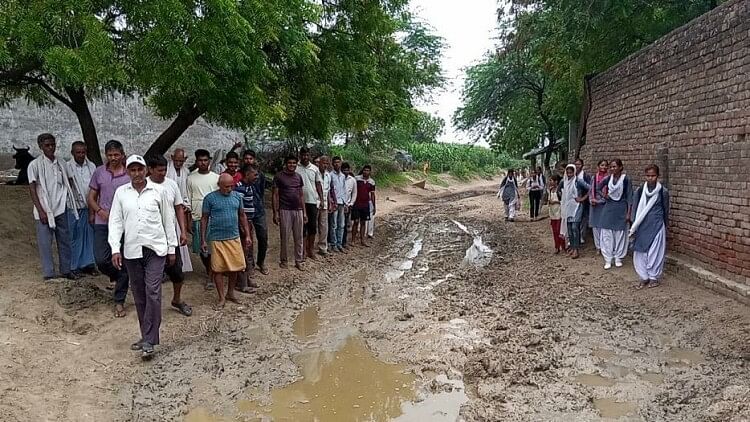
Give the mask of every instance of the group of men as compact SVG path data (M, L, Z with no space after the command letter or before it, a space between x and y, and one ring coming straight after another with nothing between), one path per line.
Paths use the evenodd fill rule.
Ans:
M38 136L37 143L42 152L29 166L30 189L44 279L48 281L61 277L75 280L87 275L106 274L114 294L114 317L124 317L127 291L132 290L142 337L130 347L149 359L158 343L161 318L161 283L168 278L174 285L171 306L186 317L192 315L192 309L181 297L184 273L192 270L188 240L190 234L192 251L199 255L209 277L207 288L217 288L219 309L228 301L238 301L235 292L253 293L257 287L253 275L256 268L263 274L270 273L265 263L268 243L265 203L266 178L257 165L255 151L247 150L240 156L231 150L223 161L220 174L211 170L212 158L207 150L195 150L195 170L187 169L185 150L175 149L169 162L162 156L126 155L122 144L114 139L105 145L106 164L97 167L87 159L86 144L74 141L71 150L72 158L68 163L57 158L55 136L47 133ZM350 166L339 158L318 157L314 165L307 149L285 159L284 168L273 179L273 221L280 229L280 268L287 268L289 239L293 239L295 268L303 270L304 261L335 252L344 253L358 239L360 245L367 247L368 225L375 213L375 184L370 175L370 166L363 166L361 174L355 177ZM59 272L55 272L52 251L53 238L57 245ZM351 240L347 242L348 226L353 223Z

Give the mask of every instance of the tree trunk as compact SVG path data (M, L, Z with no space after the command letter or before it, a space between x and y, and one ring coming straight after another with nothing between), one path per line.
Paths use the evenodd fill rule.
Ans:
M78 120L83 140L86 145L88 159L97 165L101 165L103 162L99 146L98 137L94 121L89 109L84 89L82 88L72 88L66 87L65 90L70 100L72 106L71 109L75 113Z
M194 103L186 103L180 110L177 116L172 122L159 136L152 144L146 152L145 156L156 155L164 155L169 149L179 138L204 112Z

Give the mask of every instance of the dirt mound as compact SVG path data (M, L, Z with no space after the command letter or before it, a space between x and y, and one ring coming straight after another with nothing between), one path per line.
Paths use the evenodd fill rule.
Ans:
M3 246L0 250L0 258L5 268L15 268L19 266L28 265L30 261L37 265L37 250L34 220L32 214L32 206L28 186L16 186L0 185L0 237L3 241Z

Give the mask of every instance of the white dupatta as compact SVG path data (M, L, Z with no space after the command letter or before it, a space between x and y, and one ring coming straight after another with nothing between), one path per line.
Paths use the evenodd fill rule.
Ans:
M562 220L561 229L561 235L567 237L567 227L568 217L574 217L580 204L576 201L577 195L577 177L574 173L574 177L565 177L563 186L561 202L561 216ZM566 167L566 170L571 167L575 172L575 166L571 164Z
M656 202L662 189L661 183L657 182L656 186L652 191L648 191L647 183L644 183L641 193L636 213L636 217L629 231L629 236L633 236L636 231Z

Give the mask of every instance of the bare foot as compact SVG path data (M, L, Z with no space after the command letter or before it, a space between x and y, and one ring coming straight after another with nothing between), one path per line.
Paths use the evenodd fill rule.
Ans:
M214 309L217 310L221 310L225 307L226 301L224 300L220 300L215 306L214 304Z
M225 300L236 304L240 304L240 302L237 298L232 295L233 296L226 296Z

